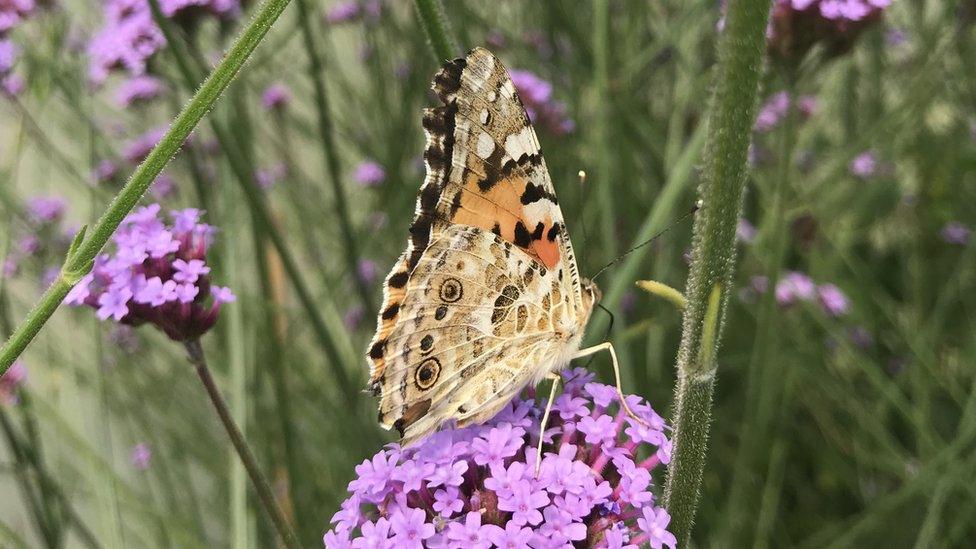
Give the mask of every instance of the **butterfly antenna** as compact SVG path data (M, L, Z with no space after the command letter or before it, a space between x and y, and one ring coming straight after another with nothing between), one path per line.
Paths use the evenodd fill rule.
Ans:
M702 200L698 200L692 208L675 220L665 228L647 240L634 246L623 253L598 270L596 274L589 279L594 280L607 269L620 261L635 251L648 245L658 238L670 231L672 228L680 223L700 209L703 203Z

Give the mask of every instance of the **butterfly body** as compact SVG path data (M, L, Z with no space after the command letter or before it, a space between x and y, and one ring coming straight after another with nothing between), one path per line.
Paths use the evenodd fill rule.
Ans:
M504 65L487 50L477 48L461 59L450 62L435 76L433 88L443 105L424 111L427 176L420 192L408 247L387 278L376 334L369 348L370 388L381 397L378 420L383 427L398 429L405 445L425 437L447 420L456 420L459 426L487 421L523 389L566 365L577 354L591 310L601 295L595 285L579 276L576 261L536 135Z

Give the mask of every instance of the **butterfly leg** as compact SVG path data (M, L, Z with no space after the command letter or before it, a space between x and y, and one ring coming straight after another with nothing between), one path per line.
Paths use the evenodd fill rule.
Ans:
M618 361L613 345L609 342L605 342L600 344L580 350L572 358L574 359L589 356L601 351L607 350L611 357L618 395L622 409L633 419L642 425L648 426L647 422L634 413L626 402L622 389Z
M535 477L538 478L541 466L542 450L544 435L551 410L556 396L556 392L561 379L559 375L551 372L547 377L551 379L552 383L549 396L540 425L539 441L537 447L535 469Z

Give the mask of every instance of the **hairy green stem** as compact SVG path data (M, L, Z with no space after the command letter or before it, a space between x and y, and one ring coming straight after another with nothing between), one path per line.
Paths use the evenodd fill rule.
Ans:
M208 368L202 347L199 340L190 340L185 342L189 360L193 364L213 406L239 457L258 495L259 499L272 521L283 543L290 549L296 549L301 547L295 534L274 497L270 484L260 469L243 435L237 426Z
M684 316L682 336L677 362L678 383L676 389L674 419L674 448L665 490L665 504L672 518L670 527L681 546L689 542L695 515L706 453L717 357L735 262L735 232L742 205L742 199L746 178L746 160L756 108L756 98L765 45L765 30L770 7L768 0L731 0L728 5L727 26L718 43L717 83L710 114L700 195L703 203L694 223L692 259L686 293L688 304ZM710 325L714 331L707 337Z
M200 121L213 106L288 4L289 0L265 0L258 9L255 16L235 41L222 61L197 90L171 125L162 139L137 168L94 226L76 242L65 262L57 279L45 292L0 350L0 376L4 373L32 340L62 302L72 287L91 270L93 261L124 218L128 214Z
M324 71L323 61L319 51L311 25L312 16L308 6L308 0L296 0L299 21L302 33L309 66L309 73L312 81L316 108L318 130L324 164L329 177L333 193L334 209L344 242L344 249L348 273L352 278L361 298L364 310L372 312L373 308L370 289L366 281L361 277L357 276L358 266L357 246L352 227L335 144L333 138L333 128L329 110L328 98L322 76Z
M456 40L453 36L448 22L444 14L440 0L415 0L414 4L420 20L431 45L432 51L438 64L457 56L459 49Z

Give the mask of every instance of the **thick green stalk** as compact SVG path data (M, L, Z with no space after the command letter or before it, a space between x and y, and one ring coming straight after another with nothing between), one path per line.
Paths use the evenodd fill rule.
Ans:
M328 98L323 78L324 66L311 24L312 15L308 6L308 0L297 0L298 15L309 65L309 72L313 86L316 109L319 137L322 147L322 157L332 186L334 207L339 227L343 237L346 267L359 293L364 309L370 312L374 311L372 303L371 290L362 277L357 276L358 268L357 246L352 227L345 190L343 185L336 147L333 138L333 128L329 110Z
M0 375L2 375L33 339L61 303L72 287L91 270L93 261L124 218L128 214L200 121L213 106L288 4L289 0L265 0L250 23L238 37L223 60L197 90L174 121L162 139L136 169L102 216L87 233L83 230L70 252L57 279L46 291L0 350Z
M756 108L756 98L765 45L765 32L770 6L769 0L731 0L728 5L727 26L718 43L717 83L710 114L700 195L703 203L695 219L691 266L686 292L688 304L684 317L682 338L677 361L678 384L676 388L674 425L674 450L665 491L665 504L672 517L671 529L681 545L688 543L693 525L706 455L717 356L735 261L735 232L742 205L742 199L746 178L746 160Z
M438 63L451 59L458 54L459 50L456 40L453 36L439 0L415 0L414 4L420 20L431 45L432 51Z

